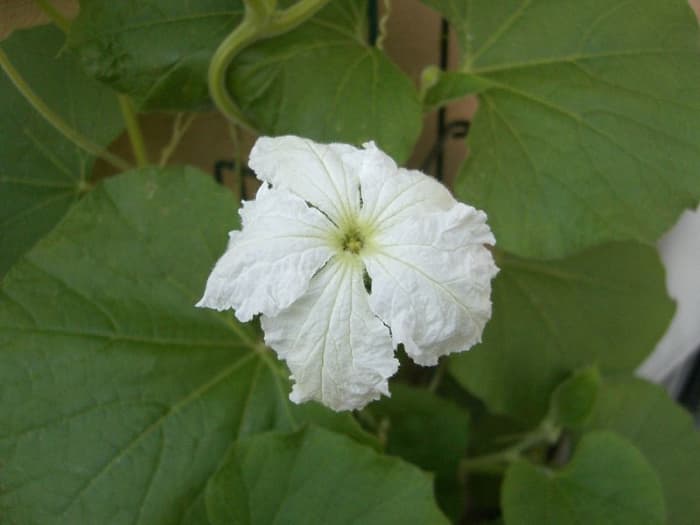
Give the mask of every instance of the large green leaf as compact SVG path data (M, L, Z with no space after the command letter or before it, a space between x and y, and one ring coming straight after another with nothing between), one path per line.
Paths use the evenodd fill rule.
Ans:
M148 0L133 2L116 2L109 0L81 0L80 13L71 26L69 42L79 53L86 71L90 75L113 86L117 90L130 94L143 109L201 109L209 106L207 75L210 58L223 39L235 28L243 13L242 2L238 0Z
M469 135L470 155L456 183L456 195L487 210L498 242L504 249L524 256L559 257L603 241L632 240L650 243L672 225L685 207L695 207L700 197L700 63L697 22L686 0L583 0L575 2L557 2L549 0L521 0L454 2L450 0L423 0L446 14L456 28L462 45L461 83L452 74L445 78L449 85L433 90L453 96L455 87L463 86L465 93L480 85L480 106Z
M73 207L62 223L20 260L7 275L0 293L0 512L7 523L75 524L79 523L174 524L199 493L234 438L273 428L291 430L308 419L356 435L362 434L349 416L339 416L313 405L293 406L288 403L288 375L255 339L252 330L234 322L232 315L194 308L211 266L225 246L226 232L237 224L236 207L231 194L196 169L139 170L107 181Z
M94 158L71 143L43 119L41 115L29 105L6 75L0 71L0 212L0 278L13 262L56 224L70 206L87 188ZM53 26L15 32L12 37L2 43L2 48L16 68L35 92L70 125L98 144L107 145L118 133L123 126L114 92L83 75L73 56L68 52L61 50L64 40L62 33Z
M423 388L414 388L396 382L391 388L391 397L383 398L366 409L376 418L380 429L386 428L386 452L401 457L436 475L436 496L443 510L458 522L464 507L465 490L458 473L459 460L465 455L470 435L470 424L469 413L451 401L442 398Z
M372 140L398 161L403 161L409 156L422 126L421 108L415 88L410 81L383 53L366 43L366 0L335 0L313 18L295 30L279 37L261 42L245 51L235 60L229 76L229 85L235 98L256 127L265 133L274 135L295 134L321 141L340 141L358 144Z
M634 443L657 472L661 481L667 505L667 524L672 525L695 525L700 522L700 435L689 414L671 400L661 388L639 379L626 378L606 382L601 390L593 418L587 428L612 430Z
M211 525L262 525L280 523L305 525L313 523L378 525L401 524L431 525L446 524L447 520L439 513L432 496L432 485L429 476L400 460L384 457L341 436L312 427L290 434L269 434L252 437L236 444L223 467L209 482L206 489L206 506Z
M632 444L610 432L597 432L585 436L578 446L571 462L561 471L555 472L521 461L514 464L507 470L503 486L502 501L504 516L506 525L570 525L593 524L628 525L662 525L666 524L663 496L657 475L639 451Z
M630 243L620 243L600 246L558 261L538 262L507 255L497 258L501 271L493 284L493 315L486 327L482 343L471 351L451 359L450 370L460 383L483 400L492 410L534 423L545 415L552 390L577 368L596 363L603 374L634 369L654 347L671 318L674 308L665 291L663 269L653 248Z

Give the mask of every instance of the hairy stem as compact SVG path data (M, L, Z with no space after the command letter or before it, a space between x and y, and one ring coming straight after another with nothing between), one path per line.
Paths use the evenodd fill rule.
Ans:
M132 101L127 95L119 94L118 99L123 118L125 123L128 135L138 167L144 167L148 165L148 160L142 133L135 111Z
M225 116L244 128L254 131L254 126L246 118L229 93L226 80L226 74L231 63L236 56L247 47L259 40L272 37L288 31L296 27L314 14L330 0L301 0L285 10L275 10L276 2L268 0L248 0L246 4L246 11L242 21L231 34L227 36L217 49L211 60L208 75L210 94L216 106Z
M30 87L11 63L4 51L0 48L0 66L27 101L45 120L71 142L91 154L104 160L120 170L127 170L133 168L127 161L96 144L73 128L56 113L49 108L46 104Z
M60 30L67 34L70 28L70 22L61 12L57 10L49 0L35 0L35 2L38 6Z

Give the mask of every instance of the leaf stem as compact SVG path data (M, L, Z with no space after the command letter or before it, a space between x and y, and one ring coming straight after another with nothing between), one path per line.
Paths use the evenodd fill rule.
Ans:
M386 38L388 34L388 21L391 15L392 5L390 0L384 0L384 5L385 9L384 13L379 22L379 35L375 44L378 50L384 50L384 43Z
M172 133L169 142L162 149L158 165L161 167L165 166L174 152L197 115L193 113L184 118L185 113L177 113L173 123Z
M459 467L460 478L464 479L469 472L500 473L511 463L522 458L522 454L527 451L536 446L546 444L550 445L556 442L559 438L561 432L546 419L532 432L525 434L521 440L513 445L503 450L471 458L466 458L461 461Z
M53 5L49 0L34 0L38 6L63 33L68 33L70 26L70 21L57 9Z
M0 66L27 101L43 118L66 138L79 147L91 154L104 160L120 170L127 170L132 168L131 164L122 158L108 151L96 144L73 128L56 113L49 108L46 104L31 88L14 67L4 51L0 48Z
M142 133L131 98L127 95L123 94L118 94L118 100L129 138L138 167L144 167L148 165L148 160Z
M214 53L209 67L208 78L210 94L217 108L227 117L245 129L255 131L255 127L245 116L231 96L228 90L226 74L229 66L235 57L244 49L259 40L272 37L291 30L306 20L327 4L329 0L300 0L285 10L275 10L276 2L272 0L247 0L245 14L241 23L227 36Z

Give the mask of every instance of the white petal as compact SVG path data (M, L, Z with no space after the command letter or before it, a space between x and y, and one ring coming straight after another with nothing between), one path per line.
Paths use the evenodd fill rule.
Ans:
M387 378L396 372L399 363L394 357L389 331L371 311L367 303L367 293L364 288L362 266L357 259L342 254L334 259L313 278L308 292L290 307L273 318L262 316L266 344L275 350L280 357L286 360L295 382L290 399L297 403L314 399L337 411L361 408L382 394L388 395Z
M223 310L234 307L237 319L246 322L258 313L274 315L291 304L305 292L313 275L331 256L328 232L334 227L322 213L310 207L300 198L287 191L271 189L264 185L258 191L255 201L246 201L240 211L243 225L242 232L232 231L227 251L216 264L207 282L205 293L197 306Z
M346 162L356 166L357 174L360 181L363 204L361 215L368 222L380 228L387 227L415 214L449 210L457 203L447 189L435 179L417 171L398 168L392 159L376 147L374 142L364 144L364 150L358 150L354 153L345 157Z
M359 182L353 171L343 160L344 156L358 150L354 147L343 144L319 144L307 139L294 136L284 136L276 138L262 137L257 140L250 154L249 165L255 172L258 178L271 184L275 187L289 190L325 213L337 223L356 213L359 206Z
M491 314L491 280L497 272L491 253L483 244L494 244L494 239L486 223L485 214L459 202L448 211L411 217L379 233L376 239L376 249L362 256L373 284L369 301L373 311L391 327L394 344L403 343L407 354L420 365L436 365L439 356L454 352L464 351L480 341L483 329Z

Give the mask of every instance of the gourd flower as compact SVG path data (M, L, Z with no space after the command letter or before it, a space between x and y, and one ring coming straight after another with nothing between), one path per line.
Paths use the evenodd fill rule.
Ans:
M402 343L408 356L421 365L435 365L440 356L467 350L481 340L482 331L491 314L491 280L498 271L488 247L496 243L482 211L456 201L442 184L420 172L400 168L371 142L360 149L344 144L321 144L294 136L258 139L250 154L249 165L263 183L253 201L245 201L240 211L243 229L231 232L227 250L217 262L207 282L205 294L197 305L219 310L234 309L236 317L244 323L260 313L266 344L287 362L294 385L289 399L297 403L314 399L337 411L357 409L389 392L387 379L399 368L394 349Z

